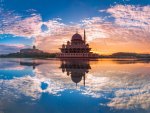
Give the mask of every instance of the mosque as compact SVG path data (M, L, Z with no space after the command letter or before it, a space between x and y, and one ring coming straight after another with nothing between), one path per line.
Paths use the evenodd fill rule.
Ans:
M82 36L76 32L77 33L73 35L71 39L71 42L69 41L68 40L66 45L64 44L63 44L61 49L60 47L61 53L58 53L56 56L59 58L98 58L99 56L98 54L91 52L91 48L90 48L88 43L86 43L86 33L84 29L84 35L83 39Z

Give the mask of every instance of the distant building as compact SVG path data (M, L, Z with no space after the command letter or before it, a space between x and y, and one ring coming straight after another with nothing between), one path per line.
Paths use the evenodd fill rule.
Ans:
M25 54L39 54L44 53L44 52L38 49L36 49L36 46L33 46L33 48L22 49L21 48L20 53Z
M61 49L60 47L61 53L58 53L57 56L59 58L98 58L99 56L98 54L90 52L91 50L91 48L90 48L88 43L86 43L86 38L85 29L84 32L84 36L83 40L81 35L77 33L72 36L71 42L69 41L68 40L66 45L64 44L63 44Z

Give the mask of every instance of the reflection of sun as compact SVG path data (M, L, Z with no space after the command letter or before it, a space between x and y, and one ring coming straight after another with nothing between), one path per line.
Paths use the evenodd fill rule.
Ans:
M96 53L100 55L110 55L113 54L107 51L100 51L95 48L94 47L92 51L91 49L91 52Z
M95 53L100 54L100 52L95 50L91 50L91 52Z

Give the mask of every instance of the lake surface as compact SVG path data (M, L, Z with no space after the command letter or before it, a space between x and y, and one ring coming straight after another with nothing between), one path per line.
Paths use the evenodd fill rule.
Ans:
M150 64L148 61L126 60L105 59L93 60L69 60L49 59L45 60L29 59L0 59L0 113L150 113Z

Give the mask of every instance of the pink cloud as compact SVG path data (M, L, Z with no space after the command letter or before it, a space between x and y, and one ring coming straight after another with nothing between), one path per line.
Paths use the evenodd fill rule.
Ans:
M107 8L107 12L111 14L113 18L114 16L115 20L115 23L122 26L129 27L133 27L140 28L148 32L150 32L150 12L149 14L150 10L150 6L149 5L147 6L142 6L144 7L139 6L129 5L117 5L115 6L108 9Z
M22 49L25 48L25 45L21 44L0 44L0 54L6 54L10 53L19 52L21 48Z
M0 30L0 34L13 34L15 36L21 36L29 38L34 37L40 34L41 30L41 24L42 24L40 15L37 14L31 15L28 17L26 17L26 18L19 15L12 11L7 11L3 9L0 9L1 20L0 25L1 26Z

